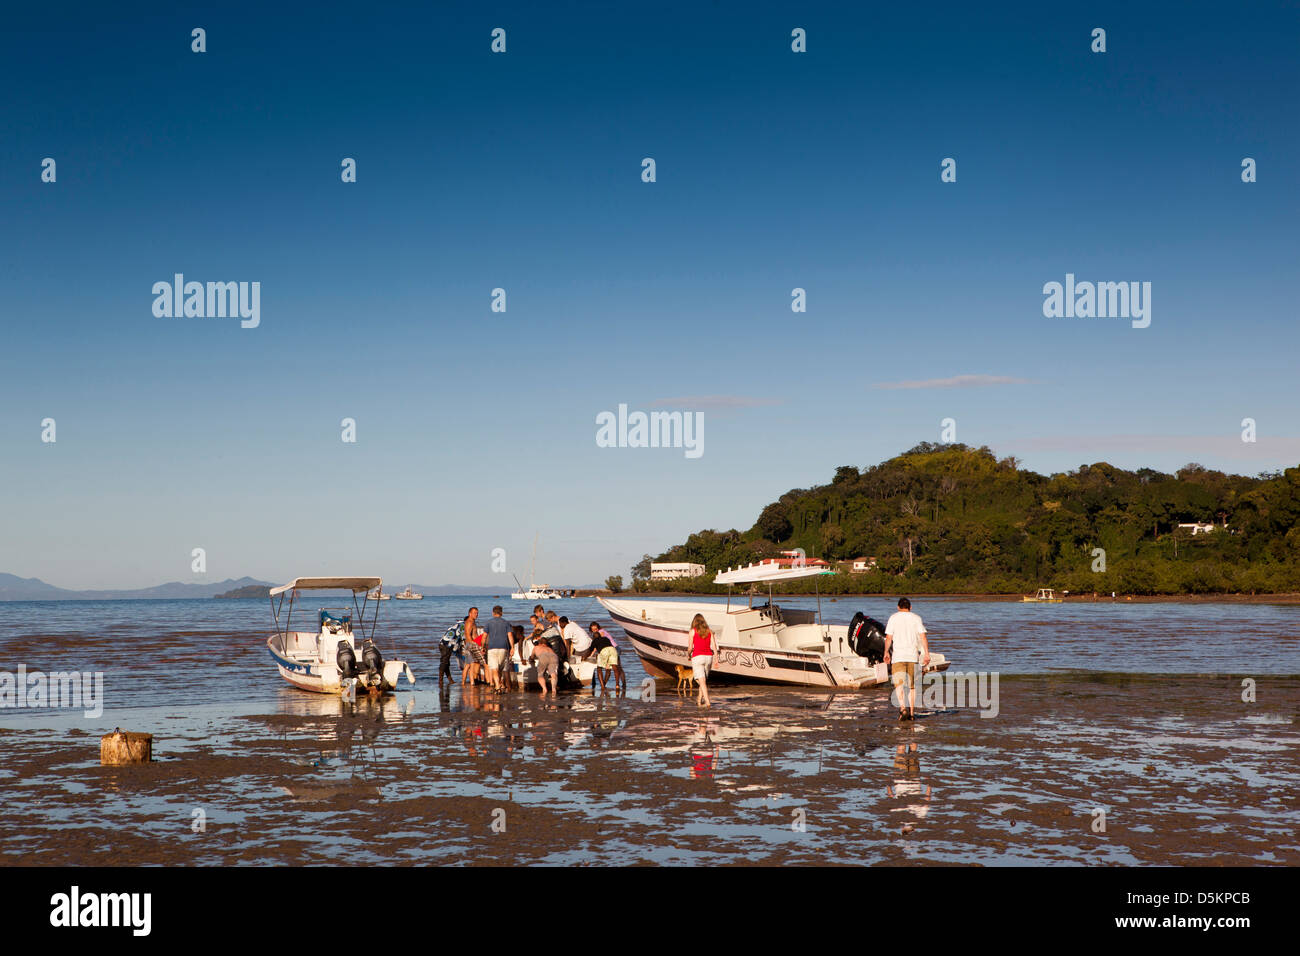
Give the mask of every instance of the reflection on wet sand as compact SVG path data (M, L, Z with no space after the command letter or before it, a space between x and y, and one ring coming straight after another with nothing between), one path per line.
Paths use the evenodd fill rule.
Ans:
M932 787L921 779L921 762L918 746L914 741L909 744L900 744L896 747L893 763L893 782L886 787L886 794L894 803L888 807L890 813L901 814L904 821L901 826L901 832L905 834L914 831L914 825L908 817L918 821L924 820L929 811L932 797Z
M969 709L936 713L914 724L898 724L885 696L718 688L708 713L669 693L653 701L580 692L551 697L456 687L442 697L417 691L355 704L289 692L274 707L241 714L196 706L180 718L167 714L152 766L99 768L89 733L77 737L60 727L6 732L5 781L11 821L0 842L3 863L486 863L858 863L915 861L988 864L1101 863L1246 864L1300 861L1300 811L1287 798L1300 780L1300 741L1294 723L1300 678L1274 678L1260 704L1244 705L1233 679L1048 675L1005 680L1001 716L987 721ZM303 828L325 829L341 807L361 804L345 837L302 842ZM207 813L208 833L177 837L195 808ZM492 836L492 812L507 807L510 840ZM1089 828L1095 806L1107 811L1106 833Z

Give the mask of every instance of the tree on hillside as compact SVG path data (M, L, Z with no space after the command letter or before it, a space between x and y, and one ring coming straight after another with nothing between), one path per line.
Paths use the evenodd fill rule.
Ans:
M777 502L766 507L760 515L755 527L758 532L766 539L778 543L785 541L790 537L794 529L784 507Z
M640 579L649 579L651 576L651 569L652 557L648 554L644 554L641 560L632 566L631 571L631 576L634 581Z

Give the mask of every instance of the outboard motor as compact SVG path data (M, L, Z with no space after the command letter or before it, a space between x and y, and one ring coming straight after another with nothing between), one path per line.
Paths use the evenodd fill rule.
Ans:
M885 648L885 626L876 620L858 611L849 624L848 637L850 646L856 655L866 658L869 663L875 664L883 661Z
M363 646L362 659L364 670L382 678L383 668L383 659L381 653L371 640L366 640Z
M356 658L353 647L345 641L340 641L337 648L336 663L340 673L340 678L344 680L357 677L359 673Z

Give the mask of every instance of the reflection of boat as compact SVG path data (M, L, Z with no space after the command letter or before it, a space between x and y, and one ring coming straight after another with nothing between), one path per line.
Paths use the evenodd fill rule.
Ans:
M780 567L768 563L718 573L714 583L733 585L768 582L768 604L731 607L712 602L598 598L616 622L625 630L649 674L664 678L675 678L675 665L689 665L688 646L693 615L702 614L716 635L719 650L711 668L710 680L729 680L843 688L863 688L889 683L889 674L884 663L873 659L866 639L850 634L848 625L823 625L818 612L782 608L771 602L770 583L830 573L818 567ZM949 662L943 654L933 653L926 672L947 670Z
M412 716L415 710L415 699L410 696L385 695L377 699L363 695L352 701L333 695L317 694L307 695L294 693L289 688L283 688L278 700L277 713L284 716L328 719L328 723L317 724L313 721L306 725L312 727L329 727L336 732L337 726L335 719L344 717L369 719L384 724L393 724Z
M1026 596L1022 598L1022 603L1063 603L1063 598L1055 596L1054 590L1046 588L1039 588L1035 596Z
M423 595L412 590L409 584L404 590L393 595L394 599L399 600L423 600Z
M306 803L332 801L345 798L369 800L382 799L382 793L379 787L370 781L355 779L342 784L322 785L295 783L291 786L283 786L279 788L282 792L300 802Z
M391 599L391 595L385 594L382 592L382 588L377 588L367 593L370 600L377 600L386 601Z
M353 696L358 689L375 693L393 691L402 673L413 685L414 677L409 665L399 660L385 661L374 641L378 610L376 602L367 637L365 611L369 604L369 592L380 587L380 578L334 577L300 578L270 591L276 630L267 640L268 649L284 679L295 687L320 693ZM293 606L300 590L344 590L352 592L353 610L322 608L318 612L319 631L294 631L289 629ZM353 631L353 611L356 615L362 640L359 658ZM286 593L289 597L289 607L281 629L280 616ZM357 594L367 595L358 607Z

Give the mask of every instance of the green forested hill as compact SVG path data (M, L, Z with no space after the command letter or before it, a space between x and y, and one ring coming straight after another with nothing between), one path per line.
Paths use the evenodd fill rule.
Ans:
M1300 583L1300 467L1254 477L1231 475L1189 464L1172 476L1149 469L1127 471L1102 462L1050 477L1021 469L1014 458L997 459L987 447L924 444L869 469L840 466L830 484L790 491L764 509L749 531L700 531L656 560L700 562L710 570L705 578L673 584L708 591L713 571L793 548L834 561L866 556L877 558L879 571L819 578L822 591L1019 592L1043 586L1075 592L1119 592L1125 594L1296 591ZM1177 525L1210 521L1217 530L1194 535ZM1104 549L1105 571L1093 570L1100 564L1096 549Z

